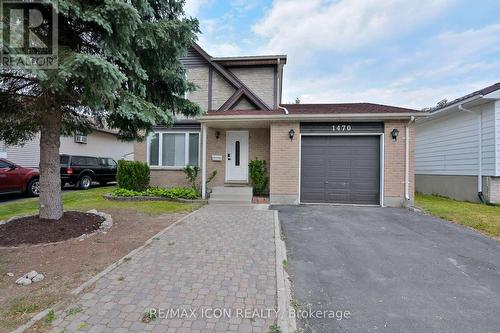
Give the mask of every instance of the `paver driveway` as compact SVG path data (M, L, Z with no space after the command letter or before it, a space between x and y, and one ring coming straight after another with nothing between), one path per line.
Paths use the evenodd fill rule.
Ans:
M201 209L169 230L142 251L97 281L95 288L81 295L76 302L64 310L56 313L57 319L52 323L54 332L146 332L267 332L274 319L260 319L260 314L267 316L267 309L276 309L275 253L273 212L266 210L256 210L252 207L242 207L211 205ZM140 321L148 308L159 308L166 311L161 317L147 324ZM264 310L251 321L241 310ZM164 319L163 316L176 317L176 309L184 310L189 317ZM209 309L225 309L224 317L217 319L221 314ZM168 315L169 308L175 310ZM195 311L194 317L190 310Z
M288 267L293 279L294 297L298 299L302 307L310 303L313 309L348 309L352 314L350 320L301 320L299 324L307 324L309 332L500 332L500 243L461 226L402 209L355 207L332 207L300 206L296 207L273 207L279 209L279 218L284 230L288 254Z

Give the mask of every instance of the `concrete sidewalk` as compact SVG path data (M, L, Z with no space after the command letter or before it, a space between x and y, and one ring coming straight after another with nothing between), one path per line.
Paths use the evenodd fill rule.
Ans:
M81 294L77 300L63 311L56 312L56 319L52 324L52 332L168 332L266 332L275 321L275 317L272 313L276 307L276 273L273 211L257 210L250 206L208 205L171 228L149 246L97 281L95 288ZM157 310L161 308L160 317L147 323L142 321L145 312L151 308ZM248 314L243 311L253 311L253 319L248 319Z

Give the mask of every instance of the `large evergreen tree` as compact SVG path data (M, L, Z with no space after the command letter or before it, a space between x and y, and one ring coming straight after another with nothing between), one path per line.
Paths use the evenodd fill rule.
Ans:
M197 105L183 98L185 92L193 90L194 86L186 81L185 72L179 60L194 41L198 32L198 20L186 17L183 10L184 0L58 0L58 66L54 69L0 68L0 140L13 144L25 141L40 133L40 217L53 220L61 218L63 213L60 189L59 139L61 134L70 134L77 130L89 131L96 126L107 126L117 129L121 138L125 140L141 139L155 124L171 124L175 115L179 113L189 116L197 115L201 110ZM9 45L4 43L3 50L8 53Z

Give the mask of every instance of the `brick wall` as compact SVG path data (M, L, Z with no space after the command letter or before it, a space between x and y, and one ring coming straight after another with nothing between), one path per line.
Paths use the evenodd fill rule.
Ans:
M215 170L217 171L217 175L215 179L208 185L208 189L215 186L223 186L225 179L225 170L226 134L225 130L221 129L208 128L207 135L207 177ZM212 155L222 155L222 161L212 161ZM216 138L216 134L217 130L220 134L218 139Z
M270 138L271 136L270 147L270 188L271 202L280 203L294 203L298 198L299 176L299 147L300 141L299 136L300 130L298 122L271 123ZM289 138L289 130L293 128L296 134L293 142Z
M209 83L208 85L209 77L209 66L204 66L202 67L187 68L187 77L188 81L193 82L197 87L196 91L187 94L188 99L199 104L203 110L208 110L208 95Z
M267 176L269 177L270 157L270 128L263 128L261 129L251 129L249 133L250 137L249 154L249 161L256 159L262 160L266 161L267 172ZM250 177L249 178L250 184L252 184Z
M385 152L384 161L385 165L384 186L384 190L385 204L389 206L397 205L397 203L404 204L405 190L404 192L405 172L405 125L409 122L405 121L385 121ZM409 157L410 161L409 166L409 188L410 200L413 201L414 197L414 164L415 142L415 127L413 123L410 126L410 152ZM399 129L399 135L397 141L393 141L391 133L394 128Z
M235 110L255 110L255 106L246 98L242 98L233 108Z
M269 66L261 67L245 67L231 68L231 72L236 76L267 104L272 108L274 107L274 85L275 67ZM187 77L189 81L195 84L197 88L194 92L188 93L188 99L199 104L204 111L208 110L209 84L209 66L187 67ZM213 70L212 83L212 109L216 110L226 102L236 91L217 71ZM242 100L234 109L254 109L255 107L248 100Z
M215 110L219 109L230 97L234 94L235 90L223 77L214 70L213 74L212 89L212 109Z
M249 88L271 108L274 108L274 93L275 95L274 79L276 68L275 66L264 66L262 67L237 67L229 69L233 73Z
M492 203L499 204L500 202L500 177L483 177L483 188L486 188L486 193L483 193L486 197L487 200Z
M294 203L298 199L299 183L299 147L300 141L299 136L300 130L298 122L281 122L271 124L271 129L249 129L249 160L257 158L266 160L270 179L269 188L272 202L274 197L276 203ZM405 156L405 126L408 121L385 121L385 139L384 200L386 206L396 206L404 204ZM208 187L223 186L225 182L226 130L209 128L207 134L207 176L216 169L218 174L214 180ZM151 172L152 185L163 186L183 186L187 185L182 171L172 170L153 170ZM409 191L411 202L414 198L414 162L415 140L415 128L413 123L410 127L410 150ZM146 161L146 142L134 144L135 160ZM397 142L392 141L391 132L396 127L400 133ZM297 136L291 142L287 133L293 128ZM212 161L212 155L221 155L223 160L219 162ZM216 131L220 132L219 140L216 137ZM494 183L492 194L497 190ZM498 185L498 192L500 192L500 185Z

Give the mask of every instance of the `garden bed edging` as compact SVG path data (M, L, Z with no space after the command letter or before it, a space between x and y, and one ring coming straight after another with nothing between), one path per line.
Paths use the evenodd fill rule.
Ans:
M209 201L205 199L190 199L174 198L158 197L144 196L122 197L117 197L110 194L105 194L104 197L106 200L115 201L167 201L185 203L201 203L205 204Z

